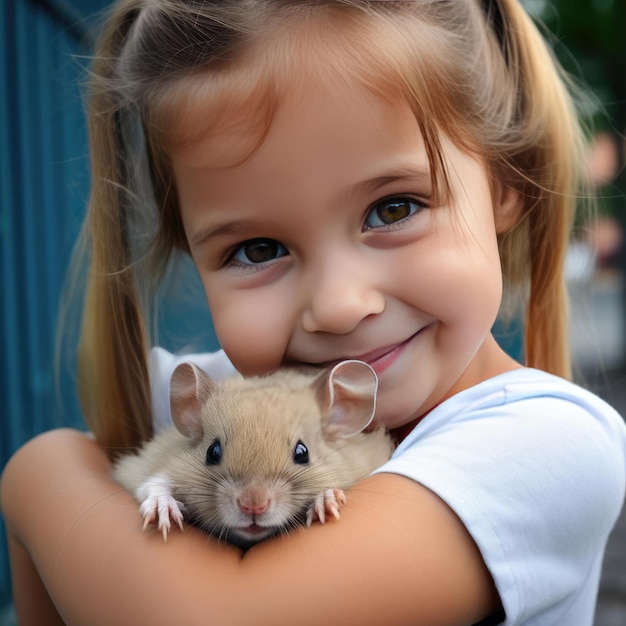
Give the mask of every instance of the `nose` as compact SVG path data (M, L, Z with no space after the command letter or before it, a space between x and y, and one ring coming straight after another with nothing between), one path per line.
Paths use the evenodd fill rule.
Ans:
M302 324L305 332L326 332L336 334L347 334L356 328L361 321L370 316L382 313L385 307L384 296L375 284L374 278L365 265L356 263L350 268L345 262L339 263L331 262L327 258L316 278L310 282L308 296L308 305L302 315Z
M237 503L240 509L244 514L251 515L259 515L265 512L269 507L269 499L265 499L264 501L260 502L244 502L243 500L239 500Z
M266 486L255 484L250 484L245 487L239 495L236 500L238 507L244 514L251 515L260 515L269 509L271 502L271 498Z

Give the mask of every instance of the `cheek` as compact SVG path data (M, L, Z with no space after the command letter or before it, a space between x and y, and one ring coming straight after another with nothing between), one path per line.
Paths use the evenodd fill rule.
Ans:
M419 254L412 258L409 250L405 259L400 259L396 266L404 269L395 275L397 288L404 290L405 295L415 306L447 326L483 329L490 329L500 306L502 294L502 275L496 240L488 238L477 240L457 237L447 232L447 236L435 237L425 245L419 248Z
M456 277L449 279L447 297L442 296L443 308L451 326L455 327L458 332L456 339L459 343L459 348L465 344L473 349L476 343L480 343L491 330L501 305L502 295L502 276L497 246L494 250L476 249L470 256L459 253L456 262L457 271Z
M495 316L500 306L502 294L502 277L498 255L491 257L478 255L474 257L473 262L469 260L467 255L457 252L448 260L447 267L440 272L441 279L433 281L433 287L437 291L442 310L442 315L447 314L454 318L463 317L476 317L481 318ZM433 277L438 275L433 268Z
M213 286L205 283L208 302L216 333L221 346L240 373L246 376L266 374L278 368L282 363L291 332L291 325L289 317L289 307L276 294L264 293L259 290L239 290L217 289Z

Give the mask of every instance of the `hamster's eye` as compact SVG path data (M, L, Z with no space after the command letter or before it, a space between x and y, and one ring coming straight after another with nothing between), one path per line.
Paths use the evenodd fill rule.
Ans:
M216 465L220 463L222 456L222 450L220 441L217 438L208 448L206 454L206 465Z
M303 442L299 440L296 445L294 449L293 456L293 461L298 464L309 464L309 453L307 448Z

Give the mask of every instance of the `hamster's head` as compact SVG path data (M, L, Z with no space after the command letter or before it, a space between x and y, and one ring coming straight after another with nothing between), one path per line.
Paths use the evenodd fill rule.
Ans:
M374 416L377 379L372 369L364 363L349 361L329 371L313 374L284 369L268 376L245 379L237 378L218 383L192 364L179 365L172 378L172 416L177 427L190 441L189 455L198 471L190 472L199 484L182 496L189 519L216 536L245 547L303 524L313 505L327 489L347 487L342 452L348 440L365 430Z

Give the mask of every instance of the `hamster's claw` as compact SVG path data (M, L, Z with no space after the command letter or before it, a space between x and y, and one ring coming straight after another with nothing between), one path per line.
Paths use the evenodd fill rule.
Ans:
M156 523L158 528L162 533L164 542L167 541L168 534L171 528L171 522L176 523L182 532L184 530L183 523L183 517L181 509L184 509L184 505L169 495L160 494L148 496L140 505L140 511L144 519L143 529L146 530L151 524Z
M325 523L327 514L332 514L335 519L339 519L340 515L339 511L346 502L346 497L342 489L328 489L319 494L310 508L307 512L306 522L307 526L311 525L313 521L319 520L321 523Z

